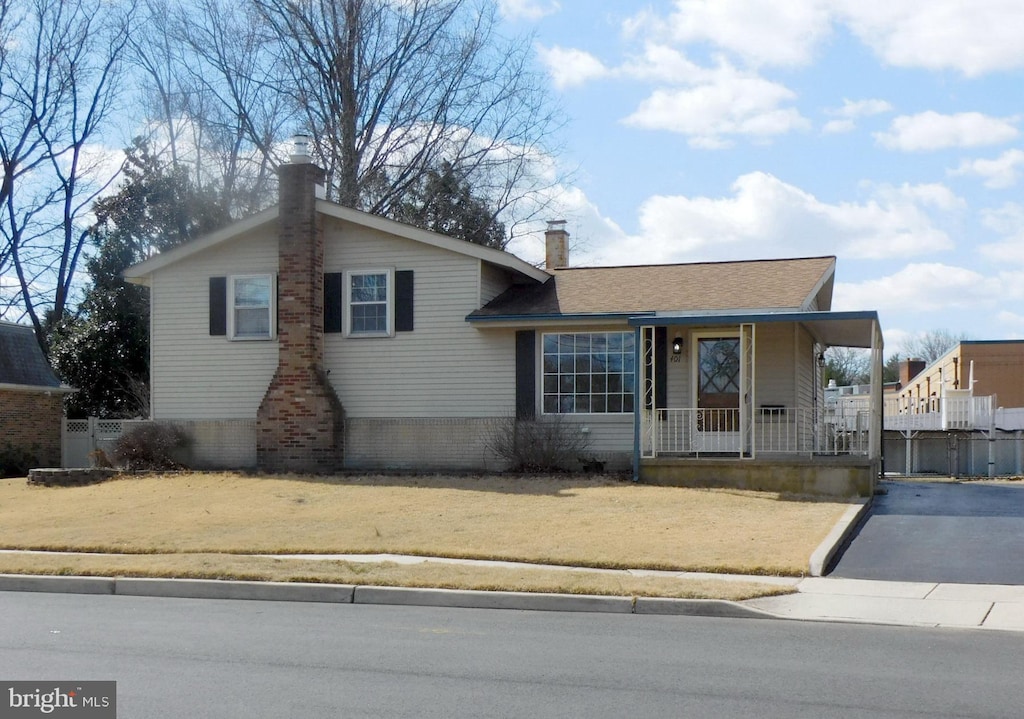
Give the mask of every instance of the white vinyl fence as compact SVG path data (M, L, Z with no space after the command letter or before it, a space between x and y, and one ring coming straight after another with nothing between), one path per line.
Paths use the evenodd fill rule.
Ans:
M87 419L64 419L62 434L62 468L74 468L91 467L89 454L100 448L109 455L112 454L114 442L131 426L145 420L105 419L91 417Z

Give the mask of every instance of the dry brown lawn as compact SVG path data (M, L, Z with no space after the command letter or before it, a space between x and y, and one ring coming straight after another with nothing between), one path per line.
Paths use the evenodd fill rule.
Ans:
M763 574L800 575L806 571L810 555L847 507L844 502L782 497L771 493L671 488L639 485L609 477L421 476L251 476L218 472L123 477L93 486L72 488L31 487L23 480L0 480L0 548L175 554L389 553L534 562L589 567L621 567Z

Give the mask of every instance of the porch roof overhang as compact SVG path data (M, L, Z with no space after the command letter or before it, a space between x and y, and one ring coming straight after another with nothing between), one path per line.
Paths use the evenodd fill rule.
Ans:
M629 326L687 326L691 327L785 322L803 324L818 342L827 346L872 348L874 333L879 324L877 311L763 311L754 310L750 311L701 312L697 313L657 313L649 315L629 317Z

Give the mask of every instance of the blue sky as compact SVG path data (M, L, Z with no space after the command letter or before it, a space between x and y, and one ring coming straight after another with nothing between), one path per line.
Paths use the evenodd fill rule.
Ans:
M559 161L575 174L559 191L561 206L575 242L573 265L605 265L829 255L839 257L833 310L878 309L889 354L912 334L940 328L976 339L1024 338L1024 106L1024 7L1019 0L670 0L603 3L581 0L499 0L509 33L534 32L536 56L569 120ZM511 248L531 261L543 255L538 236L519 241Z

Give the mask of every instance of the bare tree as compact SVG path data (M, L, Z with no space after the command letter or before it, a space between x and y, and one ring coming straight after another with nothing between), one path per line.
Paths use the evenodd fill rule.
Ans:
M913 337L903 342L903 353L908 358L921 359L929 364L939 358L960 341L968 338L967 333L954 333L946 329L935 329Z
M186 36L192 51L201 57L205 80L217 100L236 114L249 144L271 159L284 139L279 122L268 122L267 108L273 108L279 121L283 101L291 112L290 127L312 135L314 155L327 171L329 197L342 204L393 217L404 200L426 174L448 164L469 183L495 215L522 212L516 202L553 182L537 170L558 125L539 75L529 66L530 48L526 40L508 41L498 36L495 3L470 0L306 0L254 0L252 13L235 11L237 22L258 20L261 34L223 32L229 14L222 0L200 0L201 18L192 17Z
M825 354L826 361L824 376L824 382L835 379L837 386L846 386L865 383L870 380L870 352L862 349L845 347L830 347Z
M78 264L88 236L85 217L92 202L113 180L118 170L104 166L105 157L88 152L114 106L122 57L130 24L120 5L99 0L32 0L28 2L0 1L0 132L0 160L3 176L0 188L0 279L0 314L15 308L19 317L28 317L45 345L44 326L48 316L61 316L66 309Z
M259 210L274 201L274 144L294 123L285 98L264 90L270 69L262 64L273 61L261 48L266 41L263 24L239 3L220 0L201 0L188 6L166 0L144 0L144 21L133 34L130 57L141 73L142 90L150 116L148 144L169 159L169 164L177 169L186 169L195 185L217 192L226 210L236 217Z

